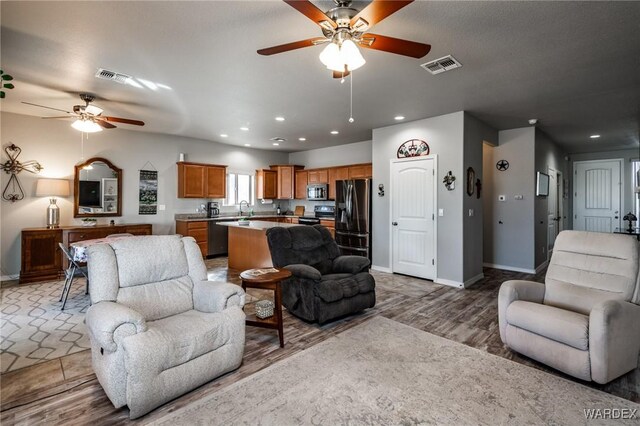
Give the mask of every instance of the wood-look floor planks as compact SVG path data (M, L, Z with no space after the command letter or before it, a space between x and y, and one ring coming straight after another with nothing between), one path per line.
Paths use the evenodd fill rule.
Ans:
M237 370L213 381L161 407L134 423L147 423L216 391L240 379L248 376L276 362L315 345L376 315L381 315L408 325L571 380L576 380L508 350L501 344L497 322L497 295L500 284L507 279L531 279L543 282L544 272L534 276L485 268L485 278L469 289L460 290L405 276L374 272L377 284L377 305L360 315L353 316L322 326L306 323L284 312L285 349L279 348L276 331L248 327L243 365ZM2 408L0 416L3 425L44 423L49 424L129 424L127 408L114 409L93 374L87 372L91 353L85 351L59 361L62 376L44 385L40 379L40 387L29 385L38 372L38 368L47 369L42 363L32 370L23 369L14 372L8 383L1 376ZM585 385L640 403L640 370L636 370L604 386L591 383ZM210 279L239 283L238 272L226 268L226 259L207 260ZM17 389L12 383L23 381L24 390ZM249 291L255 297L263 297L263 293Z

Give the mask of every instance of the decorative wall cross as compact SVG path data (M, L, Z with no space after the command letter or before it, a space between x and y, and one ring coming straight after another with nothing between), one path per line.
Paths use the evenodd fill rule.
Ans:
M8 201L15 202L24 199L25 194L16 175L24 171L35 174L40 172L43 168L39 162L32 160L22 163L16 159L22 151L19 147L12 143L4 149L9 159L1 165L1 170L11 175L2 194L2 198Z

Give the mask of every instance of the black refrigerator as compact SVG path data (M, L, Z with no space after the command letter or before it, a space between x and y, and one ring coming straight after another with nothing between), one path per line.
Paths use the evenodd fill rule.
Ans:
M343 255L357 255L371 258L371 179L352 179L336 181L336 206L335 229L335 239Z

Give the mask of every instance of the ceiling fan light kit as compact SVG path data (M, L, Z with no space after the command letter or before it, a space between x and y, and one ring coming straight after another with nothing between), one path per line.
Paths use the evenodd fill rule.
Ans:
M102 127L98 124L89 119L82 119L82 118L75 121L70 126L79 131L86 133L93 133L102 131Z
M337 72L352 71L361 67L366 63L366 61L353 41L349 38L340 41L340 37L335 37L333 41L324 48L319 57L320 61L329 69Z

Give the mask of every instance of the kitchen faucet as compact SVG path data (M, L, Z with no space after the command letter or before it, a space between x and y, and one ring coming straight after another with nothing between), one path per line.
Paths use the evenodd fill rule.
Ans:
M245 203L246 203L248 209L250 208L250 204L245 200L241 200L239 204L239 210L240 208L239 215L242 216L243 216L242 208L242 204Z

